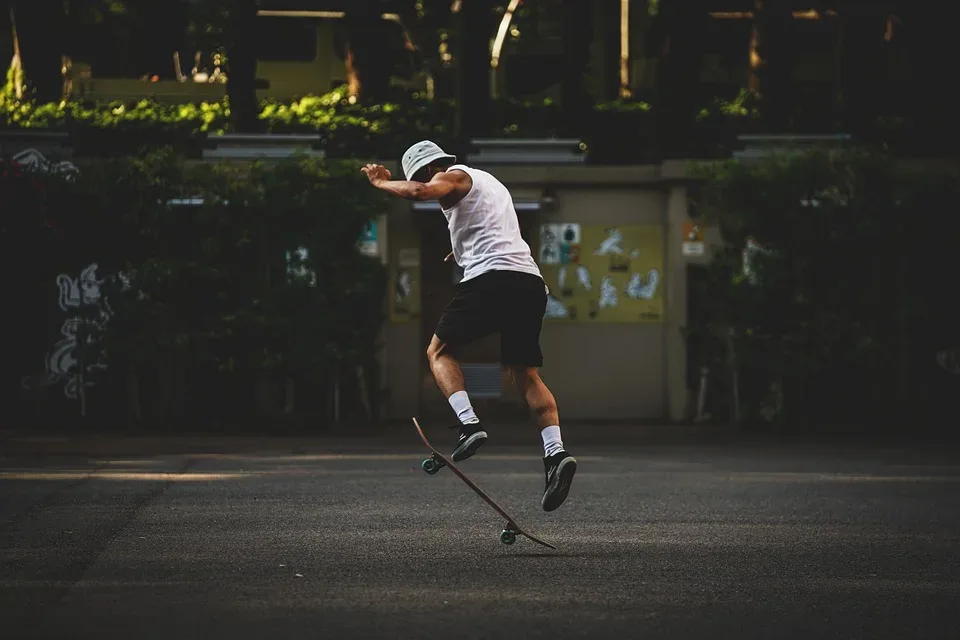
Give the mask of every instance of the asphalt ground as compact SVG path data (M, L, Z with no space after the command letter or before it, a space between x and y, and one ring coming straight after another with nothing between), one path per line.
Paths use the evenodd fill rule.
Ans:
M460 467L530 531L559 547L555 553L521 537L512 547L498 542L502 519L447 469L429 477L418 467L425 452L412 429L403 439L231 440L7 440L0 452L0 637L5 638L699 638L957 638L960 597L960 451L951 446L858 447L852 444L710 442L690 436L682 442L564 440L581 465L569 498L557 512L539 510L544 475L537 443L490 444ZM453 434L442 429L429 432L446 449Z

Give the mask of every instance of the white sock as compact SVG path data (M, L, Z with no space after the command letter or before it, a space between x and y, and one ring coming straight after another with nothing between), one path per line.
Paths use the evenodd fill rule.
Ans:
M548 426L542 430L541 435L543 440L545 456L543 457L548 457L556 453L564 450L561 438L560 426Z
M456 413L462 424L474 424L479 423L479 419L473 409L466 391L458 391L451 395L448 399L449 404Z

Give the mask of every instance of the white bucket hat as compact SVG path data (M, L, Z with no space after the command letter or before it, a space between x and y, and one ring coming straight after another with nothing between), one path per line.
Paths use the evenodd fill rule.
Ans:
M455 162L457 158L453 155L446 154L438 145L429 140L425 140L412 145L403 155L401 163L406 180L410 180L418 171L432 162L442 159L446 159Z

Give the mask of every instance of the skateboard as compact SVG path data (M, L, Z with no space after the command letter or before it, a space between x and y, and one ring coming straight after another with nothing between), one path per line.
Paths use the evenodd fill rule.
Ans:
M439 452L428 440L416 418L413 418L413 422L420 436L424 443L432 453L431 457L423 460L421 464L423 471L430 475L434 475L444 467L448 467L466 484L496 511L500 515L508 521L499 536L501 542L511 546L516 540L517 534L522 535L534 542L550 549L557 550L554 546L522 530L511 516L461 471L457 467L451 460Z

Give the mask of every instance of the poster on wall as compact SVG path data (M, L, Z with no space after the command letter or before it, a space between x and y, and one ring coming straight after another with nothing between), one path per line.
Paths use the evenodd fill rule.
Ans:
M418 234L398 232L395 237L391 234L389 248L390 252L389 269L389 290L390 320L393 324L419 320L421 295L420 286L420 253Z
M663 229L659 226L616 226L565 224L546 224L541 227L540 240L553 243L545 253L543 244L538 247L539 264L549 289L545 319L555 321L628 323L633 322L661 322L663 318ZM546 252L551 261L542 260Z
M579 256L581 234L580 225L572 223L548 224L541 225L539 237L539 263L549 265L564 265L576 262Z
M379 225L377 220L369 220L365 226L358 241L358 248L361 253L369 257L379 257L380 253L380 248L378 240L378 229Z
M687 256L703 256L705 253L705 245L702 228L700 225L690 221L684 222L683 231L682 255Z

